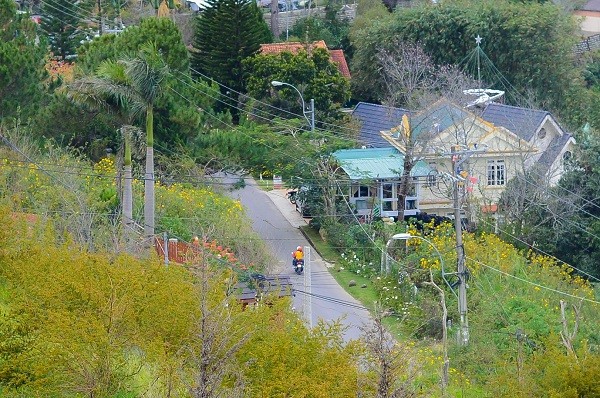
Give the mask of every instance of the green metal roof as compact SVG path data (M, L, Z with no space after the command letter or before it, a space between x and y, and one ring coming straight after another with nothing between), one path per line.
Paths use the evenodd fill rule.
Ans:
M363 149L338 150L332 154L338 161L341 167L351 180L376 179L388 179L399 178L403 171L404 155L394 148L369 148ZM427 176L431 169L425 161L418 161L411 171L411 177L418 177Z

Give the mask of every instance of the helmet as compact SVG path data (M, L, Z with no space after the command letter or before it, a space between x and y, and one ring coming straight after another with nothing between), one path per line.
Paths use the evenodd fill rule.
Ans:
M303 251L303 250L302 246L299 246L295 249L298 251Z

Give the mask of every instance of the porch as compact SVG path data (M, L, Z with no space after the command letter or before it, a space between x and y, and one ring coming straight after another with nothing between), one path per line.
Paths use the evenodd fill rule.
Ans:
M356 215L369 219L375 217L398 217L399 203L401 184L400 177L403 173L404 163L404 155L395 148L367 148L363 149L339 150L333 154L340 166L349 179L346 196ZM405 199L405 216L415 215L419 213L419 179L426 179L430 172L430 168L425 161L417 161L410 172L409 191Z
M392 180L376 180L370 184L352 183L348 192L348 199L356 214L365 218L380 217L398 217L398 203L400 196L400 181ZM404 216L417 215L420 211L418 204L418 198L416 194L416 188L415 184L411 184L411 194L405 198L405 205Z

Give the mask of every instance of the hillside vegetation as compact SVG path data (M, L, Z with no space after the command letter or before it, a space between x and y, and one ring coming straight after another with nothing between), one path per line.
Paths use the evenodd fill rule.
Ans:
M471 342L466 348L452 343L458 323L455 298L448 290L445 299L451 324L447 351L441 335L442 308L439 295L429 283L431 268L434 282L442 287L440 259L427 243L416 239L408 241L408 252L398 247L390 252L395 260L390 277L379 276L379 264L367 261L369 249L359 232L348 230L342 259L335 265L340 271L367 276L375 290L379 309L387 313L387 322L399 333L394 344L382 329L365 330L363 340L344 346L338 324L321 324L310 332L285 299L245 310L235 297L235 283L246 276L246 269L262 270L265 254L257 251L244 254L246 239L238 239L240 246L227 248L230 236L253 236L239 203L205 186L157 183L158 226L186 238L204 230L205 249L187 264L165 267L157 256L141 251L134 257L111 245L119 241L115 218L116 196L114 163L108 157L94 164L73 153L48 146L45 151L30 154L27 161L17 160L24 155L4 151L0 174L3 183L0 237L4 243L0 256L0 386L3 396L109 397L148 396L204 397L225 391L227 396L375 396L385 381L382 366L389 367L394 380L386 389L406 392L406 396L510 396L597 396L600 390L595 375L600 369L597 299L592 286L568 268L547 257L521 252L490 234L465 234L465 245L471 277L469 283ZM452 226L425 225L409 232L427 237L439 250L448 273L455 258ZM405 226L376 225L376 236L384 237ZM443 383L444 356L448 355L448 383ZM135 182L135 203L141 202L141 183ZM88 221L89 235L81 221ZM26 149L26 140L18 143Z
M325 39L344 48L353 73L352 89L324 50L274 56L255 53L271 35L254 1L209 0L213 11L198 14L194 48L186 47L175 19L149 17L117 34L93 38L100 4L111 19L121 13L121 1L22 1L24 6L39 7L45 19L39 27L10 0L0 0L0 283L0 398L260 397L328 398L497 397L600 398L600 315L598 222L600 54L572 57L576 34L572 17L550 1L469 0L422 2L390 13L379 0L360 0L355 22L337 20L342 4L329 0L324 21L307 20L293 29L309 41ZM481 33L484 47L505 81L530 98L507 92L507 103L549 110L574 133L579 148L558 187L548 188L546 198L531 197L535 208L515 215L524 238L517 249L484 227L464 233L468 286L469 344L457 345L456 241L452 225L423 222L358 222L342 191L331 155L336 149L357 147L358 125L338 109L349 99L370 102L405 97L407 87L388 86L377 55L383 50L393 50L400 40L421 46L440 68L458 68ZM309 330L287 298L258 295L258 304L246 307L238 299L240 281L256 287L251 276L268 271L273 259L238 202L228 197L220 180L207 177L229 171L266 179L278 174L305 193L315 215L310 227L335 253L334 271L372 309L373 320L358 341L344 343L340 323L321 323ZM196 243L184 264L165 263L149 241L163 236ZM416 238L387 245L394 234L408 232ZM427 91L439 98L451 86L448 81ZM382 272L381 256L390 249L390 273ZM175 12L176 1L163 3L161 13ZM124 14L137 12L139 5L131 3ZM490 70L482 76L492 86ZM408 97L394 105L408 106Z

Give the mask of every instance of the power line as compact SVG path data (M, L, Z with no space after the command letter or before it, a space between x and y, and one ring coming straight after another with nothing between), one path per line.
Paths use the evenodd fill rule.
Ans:
M541 249L534 246L505 230L501 228L496 226L488 221L484 219L480 220L490 226L498 228L499 231L509 236L515 240L524 244L531 249L537 252L554 259L559 262L564 264L569 267L586 276L600 282L600 279L572 265L567 263L552 255L546 252Z
M539 288L554 292L555 293L570 297L595 304L600 304L600 301L598 301L584 297L579 296L539 284L506 272L494 267L488 265L480 261L474 259L470 257L466 256L467 259L471 261L488 269L490 269L501 274L531 285Z

